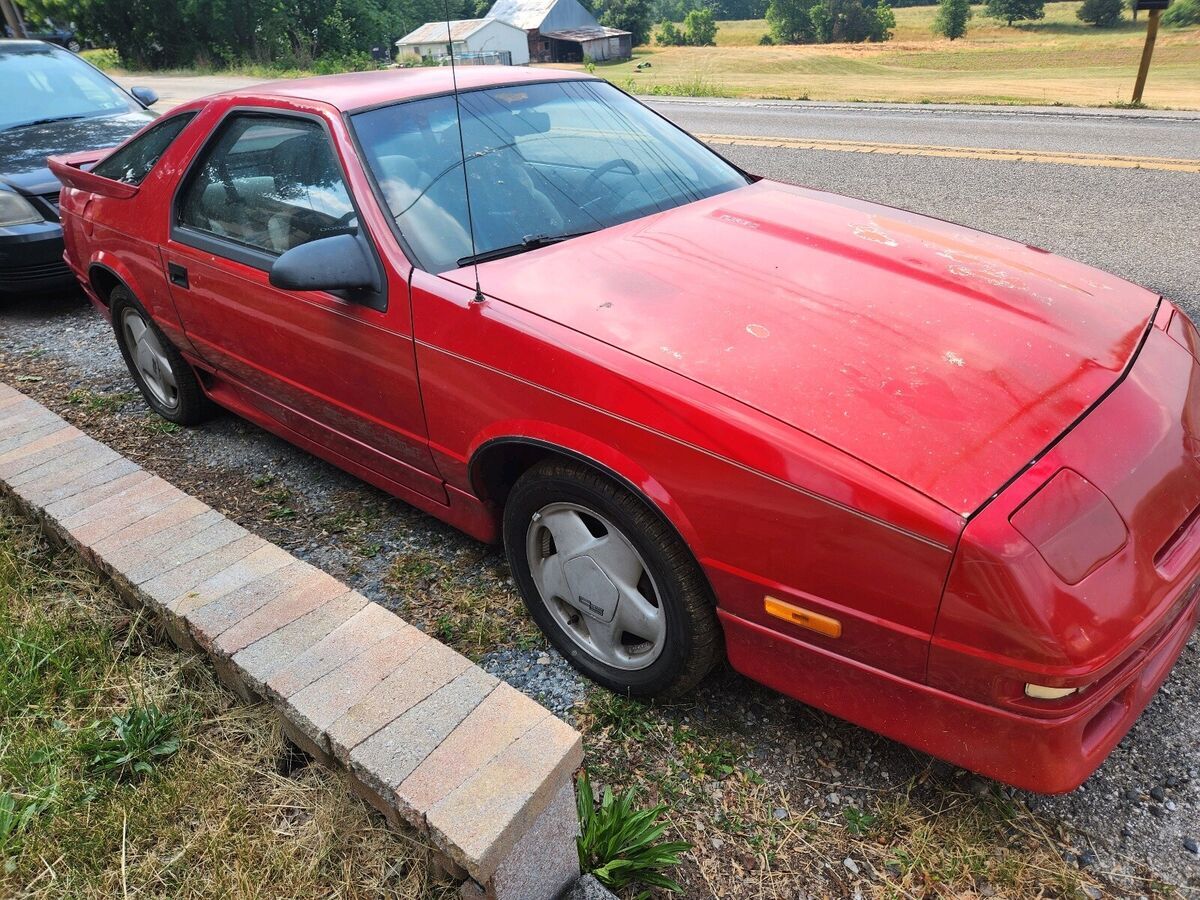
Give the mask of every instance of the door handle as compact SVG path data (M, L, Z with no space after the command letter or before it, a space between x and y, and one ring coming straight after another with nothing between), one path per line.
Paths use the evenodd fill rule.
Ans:
M185 289L189 287L188 271L184 267L175 263L168 263L167 267L169 280L172 284Z

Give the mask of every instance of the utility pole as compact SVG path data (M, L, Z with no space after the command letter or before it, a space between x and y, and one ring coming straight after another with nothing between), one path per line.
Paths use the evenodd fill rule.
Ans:
M1140 104L1148 74L1158 29L1161 10L1167 6L1168 0L1136 0L1134 5L1135 13L1139 9L1148 9L1148 21L1146 38L1136 79L1132 100L1133 104Z
M11 33L14 38L23 38L27 37L23 22L20 13L13 0L0 0L0 8L2 8L5 20Z

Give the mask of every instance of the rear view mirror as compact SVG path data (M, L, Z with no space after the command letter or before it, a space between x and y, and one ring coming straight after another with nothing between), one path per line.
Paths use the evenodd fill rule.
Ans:
M147 107L154 105L159 99L157 92L151 88L134 86L130 89L130 93L140 102Z
M359 238L346 234L342 234L310 241L292 248L279 256L270 268L269 279L271 286L287 290L316 290L327 291L369 289L379 289L377 270Z

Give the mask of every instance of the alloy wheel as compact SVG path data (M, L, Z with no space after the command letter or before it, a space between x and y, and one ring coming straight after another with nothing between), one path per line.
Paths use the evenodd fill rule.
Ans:
M178 385L169 360L157 335L138 310L128 306L123 312L121 323L132 359L139 375L147 389L162 406L173 410L179 403Z
M642 557L628 538L610 520L578 504L558 502L546 505L532 516L526 534L526 553L530 571L542 601L566 634L594 659L620 670L639 670L651 665L660 655L666 640L666 619L658 589Z

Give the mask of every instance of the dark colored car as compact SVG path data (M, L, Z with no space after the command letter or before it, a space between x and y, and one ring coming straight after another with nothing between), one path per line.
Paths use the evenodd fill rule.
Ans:
M26 39L49 42L65 48L77 54L82 48L82 43L73 27L62 27L51 21L47 21L40 27L29 27L26 22L25 35ZM5 37L13 37L12 30L5 25L4 31Z
M63 244L58 212L58 181L47 167L46 156L114 146L155 118L147 108L158 98L150 89L134 88L131 94L82 59L54 45L39 41L0 40L0 187L0 293L35 291L71 286L74 279L62 258Z

